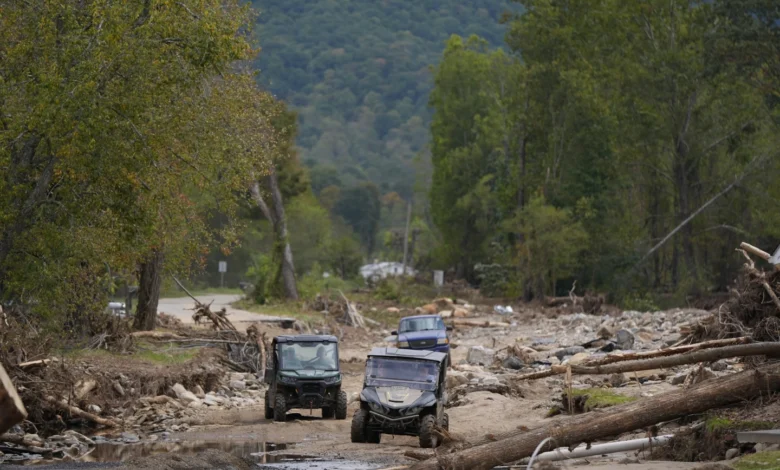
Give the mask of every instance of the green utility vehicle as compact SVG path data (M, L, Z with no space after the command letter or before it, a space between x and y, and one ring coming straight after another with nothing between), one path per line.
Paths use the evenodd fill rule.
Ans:
M342 378L340 370L338 352L338 340L335 336L325 335L286 335L275 337L272 342L272 351L269 356L264 381L270 385L265 396L265 417L277 421L285 421L287 412L292 409L321 409L323 418L347 419L347 395L341 388Z

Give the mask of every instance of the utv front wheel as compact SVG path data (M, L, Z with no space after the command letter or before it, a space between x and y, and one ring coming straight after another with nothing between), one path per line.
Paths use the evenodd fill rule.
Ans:
M442 418L442 422L441 426L444 430L449 431L449 417L447 413L444 413Z
M334 416L334 408L329 406L327 406L322 408L322 418L325 419L332 419Z
M366 426L368 418L368 412L363 409L359 409L353 416L351 427L351 441L354 443L366 443Z
M347 413L348 402L347 401L347 395L345 391L339 391L335 408L335 418L338 420L342 420L346 419Z
M265 419L272 419L274 416L274 412L270 399L270 392L266 390L265 395Z
M436 421L435 416L431 414L427 414L422 417L419 436L419 443L421 448L435 448L438 444L438 438L434 431Z
M275 397L274 407L273 412L273 417L275 421L282 422L286 420L286 414L287 410L286 405L286 401L283 395L277 393Z

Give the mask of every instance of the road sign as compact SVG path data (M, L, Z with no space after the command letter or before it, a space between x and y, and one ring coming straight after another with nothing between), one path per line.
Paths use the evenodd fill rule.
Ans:
M434 284L436 287L440 287L443 285L444 277L444 272L440 270L436 270L433 272L434 276Z
M219 261L219 265L218 270L220 273L224 273L227 272L227 265L226 261Z

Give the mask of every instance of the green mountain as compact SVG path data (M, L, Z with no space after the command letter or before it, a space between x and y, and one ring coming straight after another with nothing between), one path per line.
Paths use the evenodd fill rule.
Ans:
M506 0L386 0L373 2L354 0L267 0L251 2L259 14L256 32L262 50L255 65L261 72L261 83L299 112L299 144L304 162L312 169L312 182L315 192L329 185L350 186L361 180L370 180L377 184L382 192L396 191L404 197L411 196L414 181L413 158L428 143L430 114L428 98L432 85L430 66L439 62L446 40L453 34L465 35L478 34L495 47L503 44L504 27L498 21L505 11L518 8Z

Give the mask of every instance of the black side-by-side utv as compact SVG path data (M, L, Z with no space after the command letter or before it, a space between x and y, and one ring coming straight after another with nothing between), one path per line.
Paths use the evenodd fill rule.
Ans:
M363 389L360 395L360 409L354 414L351 427L351 442L380 443L381 433L404 435L419 436L420 447L427 448L437 447L439 443L433 427L437 425L445 429L449 430L449 416L443 411L447 400L445 383L447 366L447 354L440 352L391 348L374 348L369 355L366 364L366 373Z
M287 411L292 409L322 409L322 418L346 419L347 411L347 395L341 388L342 377L339 364L338 347L338 340L335 336L325 335L291 335L275 337L272 342L272 350L269 356L264 381L270 385L265 395L265 417L277 421L285 421Z

